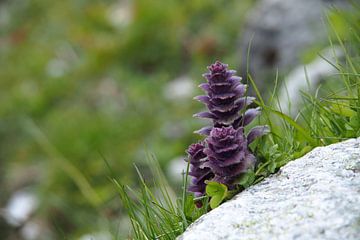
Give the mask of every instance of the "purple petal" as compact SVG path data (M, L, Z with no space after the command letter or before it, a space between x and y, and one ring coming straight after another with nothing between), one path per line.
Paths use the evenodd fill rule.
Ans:
M193 178L193 183L195 184L199 184L200 182L204 182L206 180L210 179L212 176L212 172L210 168L206 168L206 171L202 172L202 175L198 176L195 178ZM189 174L190 176L190 173Z
M212 87L216 86L214 87L225 86L231 87L233 84L230 82L218 82L216 83L211 83L210 86Z
M234 83L240 82L242 79L240 76L231 76L228 81Z
M249 109L244 113L243 122L243 126L245 126L249 124L250 122L254 120L256 116L257 116L261 113L260 108L260 107L253 109Z
M216 159L216 158L211 157L210 156L209 161L211 164L215 164L221 167L227 167L232 165L237 164L243 161L244 161L245 156L245 152L243 151L238 151L237 153L230 157L225 158L225 160L221 160L221 158Z
M231 93L215 94L212 96L210 96L214 99L218 99L222 100L231 98L236 97L236 94L231 92Z
M213 114L209 112L201 112L196 114L195 114L192 116L199 118L205 118L216 119L216 116Z
M210 133L212 129L212 127L210 126L206 126L208 127L204 127L194 132L195 133L202 135L204 135L208 136Z
M240 108L238 109L242 109L246 107L252 103L255 99L254 97L250 97L246 96L248 97L243 97L235 101L235 104Z
M207 83L203 83L199 85L200 88L207 92L211 91L210 90L210 85Z
M239 147L238 144L231 144L233 145L224 148L218 149L215 151L217 154L225 154L229 152L232 152L238 150Z
M221 82L219 83L214 83L210 85L211 90L212 92L221 93L225 93L231 91L231 89L233 85L234 84L232 84L228 82Z
M255 140L257 138L269 133L270 131L269 127L267 126L257 126L253 128L252 128L248 134L247 137L247 143L249 144Z
M196 96L194 99L199 101L205 104L209 104L210 103L210 99L209 96L205 95L200 95L202 96Z
M205 147L203 142L198 142L200 143L195 143L190 145L188 148L186 152L187 152L191 161L191 162L200 160L201 159L206 157L206 156L203 152L203 151Z
M205 79L210 80L211 78L211 74L210 73L206 73L202 75Z
M189 186L188 191L192 192L196 195L198 196L202 196L203 194L202 192L204 187L204 189L206 188L206 184L204 182L203 186L199 185L193 185Z
M231 167L220 167L219 165L215 164L208 164L210 165L213 172L217 175L223 176L227 176L231 177L232 176L236 176L247 171L248 167L248 166L247 162L243 161L241 161L241 162L237 164L231 165Z
M233 122L239 115L238 113L239 111L237 106L233 106L232 108L227 109L211 110L212 113L216 116L219 121L227 125L229 123Z
M234 136L231 135L221 139L216 139L208 138L206 141L208 145L208 149L209 148L215 151L215 149L219 148L223 148L232 144L236 141L235 136ZM204 149L204 150L205 151L207 148ZM207 154L206 152L205 154Z
M223 113L228 112L234 110L234 108L238 108L238 106L233 104L231 105L217 106L213 104L210 104L209 109L213 112L218 112Z
M234 92L237 94L235 95L242 96L245 94L247 87L247 85L242 84L238 84L240 85L237 85L235 89L234 88Z

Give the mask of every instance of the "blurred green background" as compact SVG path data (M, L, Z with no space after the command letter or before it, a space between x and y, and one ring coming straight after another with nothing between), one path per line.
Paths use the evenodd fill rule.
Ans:
M133 165L145 166L146 151L154 152L164 170L171 159L182 157L187 145L196 140L192 131L204 125L190 116L203 106L190 99L199 92L195 86L203 81L201 74L206 71L206 66L218 58L236 68L240 61L237 46L246 12L254 1L218 0L115 0L64 0L60 1L38 0L1 0L0 6L0 209L4 209L15 192L24 192L36 199L35 210L27 220L13 225L0 218L0 239L23 239L24 235L39 239L32 231L35 227L41 234L40 239L86 239L86 234L109 233L121 239L128 235L129 230L114 187L108 178L114 176L123 182L134 185L137 178ZM146 175L146 166L141 169Z

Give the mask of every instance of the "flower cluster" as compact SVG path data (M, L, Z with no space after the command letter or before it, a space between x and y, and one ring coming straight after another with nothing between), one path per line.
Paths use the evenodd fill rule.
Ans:
M193 176L189 191L194 192L196 196L201 196L205 194L206 180L215 181L226 185L230 188L233 188L241 174L245 172L255 164L256 159L248 146L253 141L257 138L269 132L268 126L258 126L251 129L246 136L243 128L250 123L254 118L260 114L260 108L248 108L256 98L246 96L247 85L241 83L241 78L235 75L235 70L228 70L228 65L222 63L218 61L208 67L209 72L203 75L207 81L199 86L207 94L194 98L206 105L208 111L198 113L193 116L198 117L211 119L213 124L196 131L198 134L205 135L206 139L202 142L190 145L187 152L190 160L191 168L189 175Z
M228 186L232 185L239 175L245 172L254 164L256 159L253 154L249 151L247 141L244 134L243 128L234 129L231 125L230 127L213 128L209 136L206 140L207 146L204 151L208 160L207 166L212 170L215 175L213 181L219 182Z
M191 167L189 173L190 176L192 176L192 184L189 188L189 191L193 192L196 197L202 196L205 191L206 186L205 181L214 177L214 175L210 168L205 166L208 161L207 158L206 154L204 153L204 149L205 147L203 143L196 143L191 145L187 151L188 154Z

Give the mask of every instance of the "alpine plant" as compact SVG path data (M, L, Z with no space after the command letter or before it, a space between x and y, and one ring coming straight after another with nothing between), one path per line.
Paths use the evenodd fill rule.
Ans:
M195 99L205 104L208 110L194 115L195 117L212 119L212 125L205 127L195 132L206 137L204 141L190 145L187 151L190 164L190 170L189 174L193 178L188 190L194 193L196 197L205 195L206 183L207 180L224 184L230 189L234 189L240 176L255 165L256 159L248 145L259 137L269 132L268 126L257 126L252 128L246 135L244 127L253 121L261 112L259 107L255 108L248 107L254 102L255 98L246 95L247 89L247 85L241 83L241 78L235 75L236 71L228 69L228 65L217 61L208 67L208 72L202 76L208 81L198 86L207 94L195 97Z

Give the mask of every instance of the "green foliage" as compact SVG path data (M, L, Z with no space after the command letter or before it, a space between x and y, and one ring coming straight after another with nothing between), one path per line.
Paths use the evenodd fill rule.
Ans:
M128 24L117 25L109 19L110 13L116 9L118 1L112 0L81 1L14 0L1 2L0 39L0 123L0 178L1 190L0 203L3 207L12 191L28 186L38 195L40 207L33 217L47 224L53 238L77 238L86 233L112 228L118 229L117 221L123 214L114 197L114 190L108 180L109 173L100 154L105 156L113 176L119 176L116 181L125 207L130 211L135 237L139 239L153 239L157 237L171 239L179 234L192 222L208 210L209 198L195 199L186 193L184 184L181 198L176 198L162 176L155 184L149 184L145 177L131 188L125 186L138 176L132 169L132 161L144 166L144 145L156 152L162 168L175 156L182 155L186 146L195 140L191 132L198 123L185 117L196 111L193 102L169 102L161 94L166 83L180 74L189 72L197 81L206 64L218 59L235 64L238 58L235 47L238 39L238 34L246 12L253 1L204 0L184 1L133 0L128 7L132 15ZM357 11L347 12L334 11L328 16L332 31L329 38L332 45L340 45L346 56L332 64L340 72L321 87L316 95L303 94L305 105L301 115L295 120L279 112L272 104L274 97L266 102L261 99L259 103L263 108L264 116L260 121L271 126L272 134L253 143L252 148L259 158L258 166L239 180L244 189L275 172L286 163L305 154L314 147L328 144L360 135L360 79L360 43L359 6L353 6ZM176 123L183 134L178 137L170 138L165 127ZM197 209L193 202L202 201L204 207ZM222 202L234 193L229 191ZM125 232L119 232L118 238L122 238Z
M329 91L325 91L325 97L319 97L319 93L320 87L314 96L307 93L303 93L304 99L304 107L295 119L283 113L273 106L274 95L269 98L269 105L265 103L250 75L248 80L252 83L259 100L257 104L263 108L263 118L258 121L265 123L271 127L271 134L260 139L251 144L258 158L258 163L254 170L246 173L238 180L243 189L236 189L229 192L226 186L215 182L208 181L206 188L206 197L201 198L207 203L210 197L209 203L212 210L239 191L246 188L260 181L269 175L274 173L282 166L294 159L301 157L315 147L325 145L349 138L360 136L360 81L359 77L360 63L358 54L360 51L350 52L346 47L356 48L360 46L360 31L354 34L353 40L345 44L339 33L335 31L335 37L337 44L341 45L345 54L345 63L338 59L336 63L328 63L334 65L339 72L336 80L343 80L343 86L340 90L333 92ZM194 209L192 201L197 199L187 198L183 198L183 206L188 206L182 209L184 215L188 216ZM356 23L353 19L350 23ZM165 233L170 232L168 228ZM184 186L186 186L186 180Z
M210 201L210 205L211 209L213 209L220 205L227 196L228 192L227 186L223 184L216 182L211 181L207 181L206 184L207 184L206 189L206 194L211 198Z
M183 232L190 224L207 211L207 205L205 200L202 208L195 208L193 196L187 194L187 173L185 174L182 188L183 193L181 198L177 198L172 191L155 159L151 158L149 164L152 174L155 178L154 183L154 191L150 188L139 171L137 170L141 184L139 190L134 190L128 186L122 184L115 180L113 180L117 187L122 202L129 216L132 227L132 238L140 240L143 239L174 239Z

